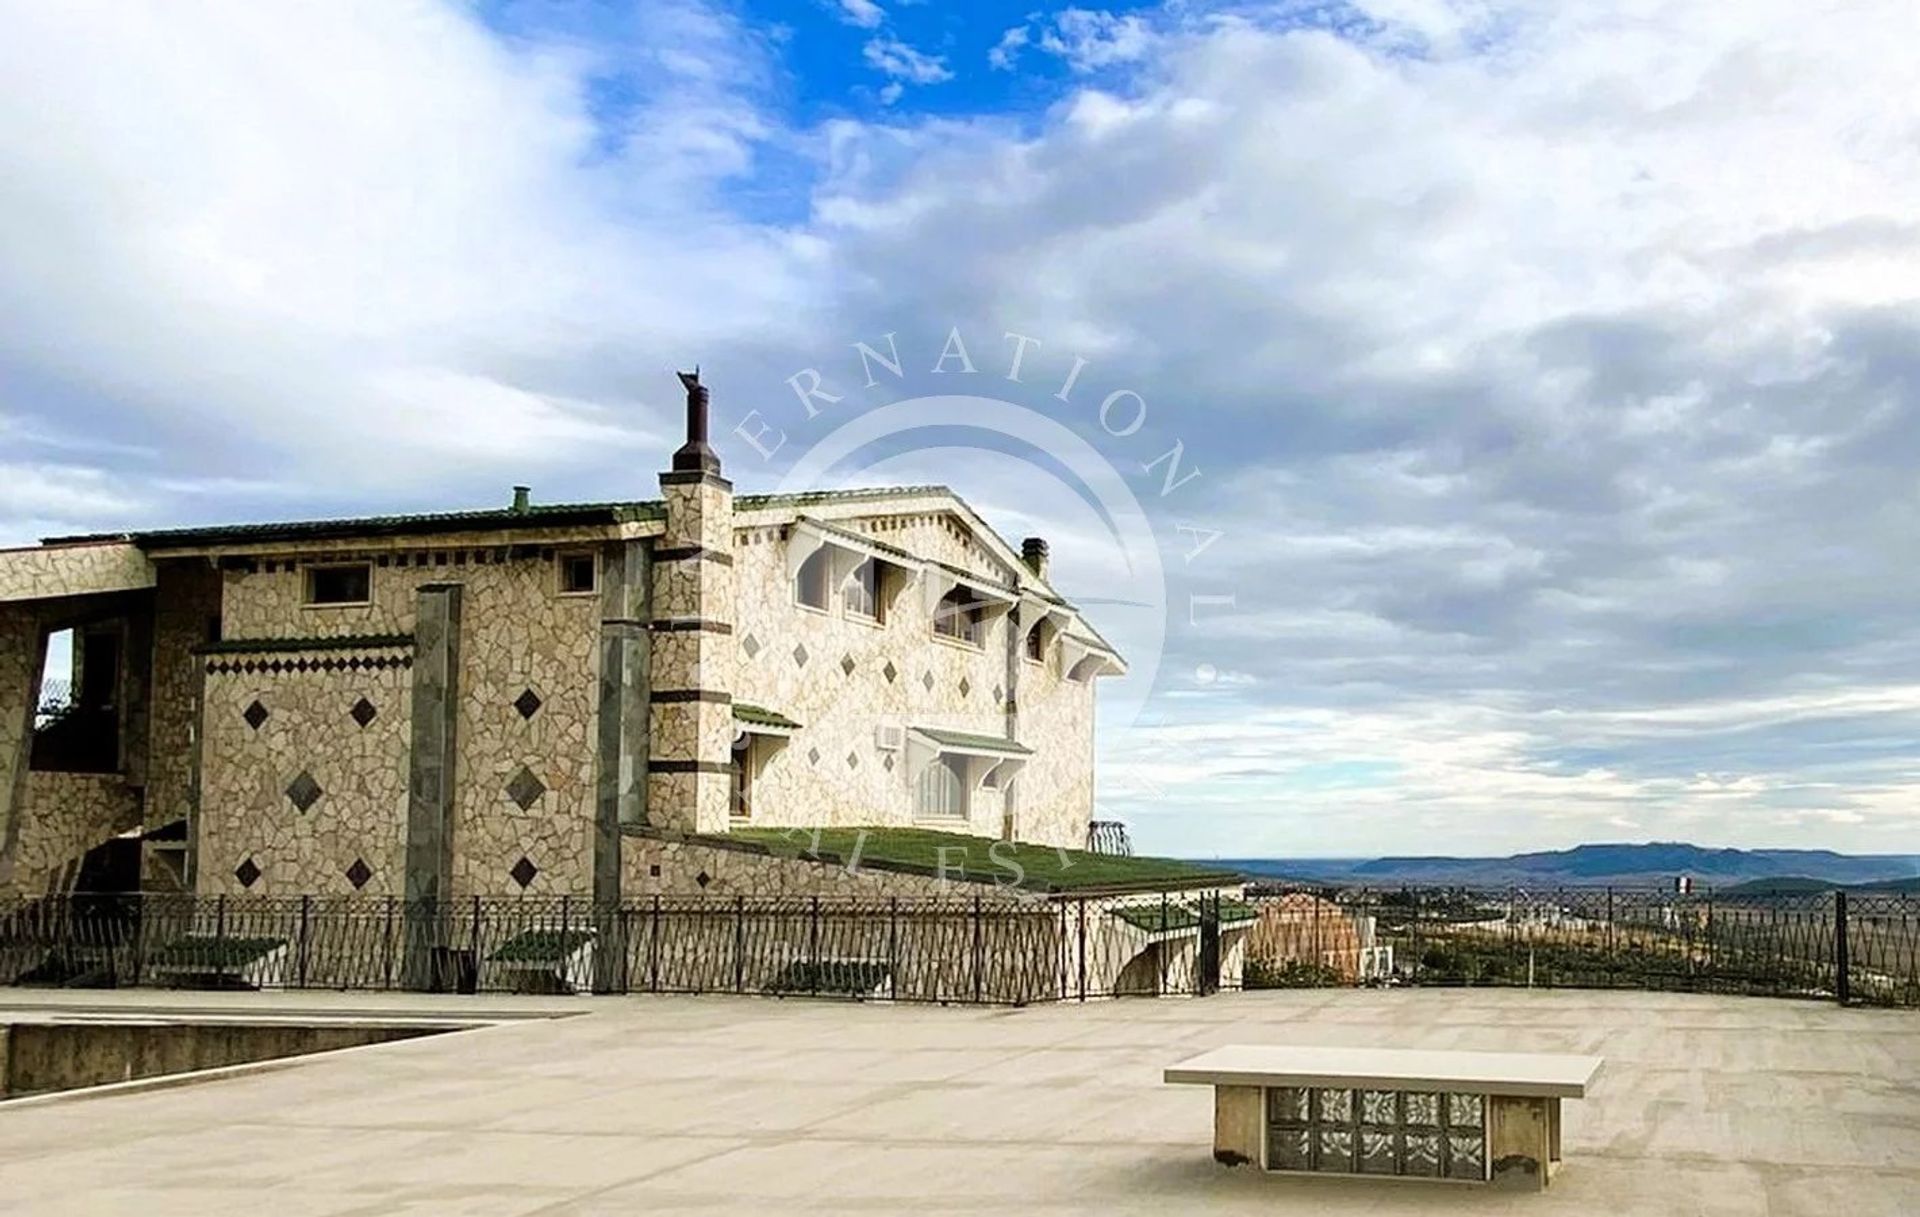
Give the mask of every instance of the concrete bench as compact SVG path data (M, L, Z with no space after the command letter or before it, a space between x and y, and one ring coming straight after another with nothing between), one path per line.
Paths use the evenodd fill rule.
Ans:
M1214 1157L1228 1165L1253 1164L1267 1170L1460 1180L1539 1189L1547 1187L1561 1159L1561 1099L1583 1097L1603 1062L1588 1056L1234 1044L1205 1053L1165 1069L1165 1082L1215 1086Z

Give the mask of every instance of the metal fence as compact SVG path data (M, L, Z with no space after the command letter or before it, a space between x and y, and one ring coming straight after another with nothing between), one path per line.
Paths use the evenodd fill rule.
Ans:
M1809 997L1876 1005L1920 1006L1920 895L1896 892L1686 892L1649 888L1530 888L1268 889L1254 896L1264 920L1249 941L1245 983L1250 987L1378 983L1613 988Z
M1017 1004L1134 995L1207 994L1217 989L1377 984L1584 987L1797 996L1866 1004L1920 1006L1920 896L1899 893L1683 894L1649 888L1481 889L1257 889L1247 902L1188 891L1026 900L646 898L600 907L582 899L483 898L432 906L366 897L76 896L0 903L0 985L240 987L477 992L737 993L833 996L902 1001Z
M1018 1004L1142 993L1207 992L1218 986L1220 898L1188 893L1134 893L1121 897L1067 900L954 899L944 900L653 898L600 907L577 899L474 898L436 906L389 899L150 896L89 896L0 903L0 985L226 987L479 992L732 993L835 996L903 1001ZM1202 951L1202 923L1214 926L1210 957Z

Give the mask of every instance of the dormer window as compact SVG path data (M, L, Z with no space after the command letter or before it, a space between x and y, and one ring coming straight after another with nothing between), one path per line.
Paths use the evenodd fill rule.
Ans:
M802 564L795 578L794 595L797 604L824 612L829 609L831 600L830 587L831 565L830 551L824 547L812 553Z
M956 586L941 598L935 610L932 626L935 636L947 638L976 647L984 646L985 626L983 605L973 592L963 586Z

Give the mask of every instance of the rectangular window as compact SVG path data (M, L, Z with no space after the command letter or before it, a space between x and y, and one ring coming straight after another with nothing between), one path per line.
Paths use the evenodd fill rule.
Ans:
M878 563L868 558L856 567L843 586L843 602L847 614L874 622L882 621L882 602L880 594L880 573Z
M919 778L916 788L915 810L918 817L937 819L965 818L968 813L968 793L966 787L967 762L964 757L941 755L929 763Z
M936 636L953 639L978 647L984 645L985 628L984 615L980 604L965 588L956 588L943 596L936 609L933 621L933 631Z
M306 604L311 605L363 605L371 602L371 565L366 563L312 567L307 569Z
M809 556L802 564L796 577L794 591L796 603L825 612L830 604L829 586L831 563L829 549L822 547Z
M584 595L594 593L597 589L597 558L593 553L561 553L557 558L560 593L564 595Z

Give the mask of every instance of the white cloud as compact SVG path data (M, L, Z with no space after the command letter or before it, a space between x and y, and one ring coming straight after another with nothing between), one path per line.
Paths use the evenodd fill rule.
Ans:
M1016 65L1019 51L1030 43L1031 35L1030 26L1022 25L1006 29L997 43L988 53L989 64L994 70L1009 71Z
M1117 16L1106 11L1069 8L1055 15L1050 25L1042 30L1037 43L1041 50L1060 57L1076 72L1087 72L1140 60L1147 55L1154 36L1146 21L1137 15Z
M898 82L917 84L932 84L950 80L953 76L943 57L926 54L890 35L884 35L870 40L863 46L863 57L870 66Z
M866 29L877 29L886 19L886 11L873 0L836 0L838 14L842 20L851 25Z

